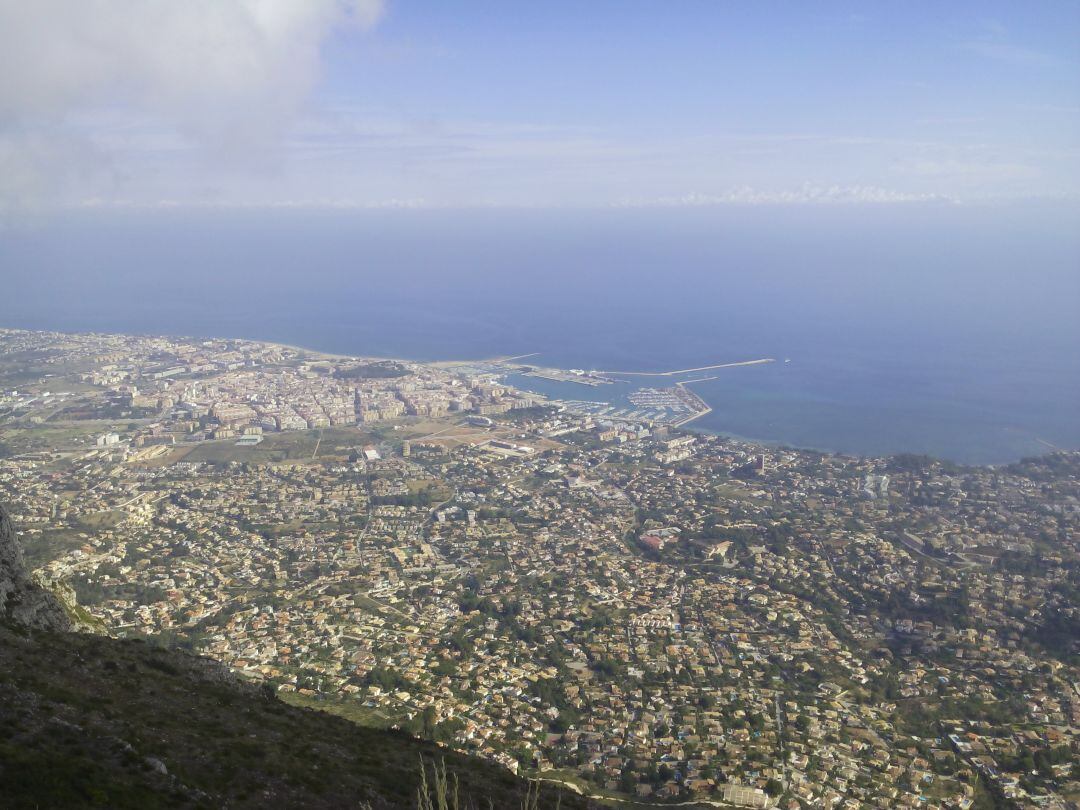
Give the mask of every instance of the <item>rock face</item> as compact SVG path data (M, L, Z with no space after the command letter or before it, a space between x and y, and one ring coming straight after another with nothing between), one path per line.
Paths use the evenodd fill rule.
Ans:
M72 622L60 599L54 594L33 582L26 568L22 550L9 515L0 504L0 617L31 629L54 631L67 631L72 629Z

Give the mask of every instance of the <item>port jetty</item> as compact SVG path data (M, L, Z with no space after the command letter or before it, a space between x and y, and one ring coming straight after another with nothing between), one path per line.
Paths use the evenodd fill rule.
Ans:
M614 383L615 380L602 373L575 369L568 370L552 368L524 367L518 368L526 376L540 378L560 382L565 382L594 387Z
M698 395L687 387L688 382L699 382L703 380L678 382L675 387L676 395L690 410L689 414L673 423L673 427L680 427L703 416L712 411L711 406Z
M774 357L717 364L699 367L658 372L626 371L606 371L592 372L593 374L604 375L639 376L674 376L685 374L731 367L758 365L776 362Z
M561 382L568 382L593 387L620 382L616 377L669 377L726 368L766 364L776 362L773 357L715 364L691 368L662 371L593 370L545 368L502 361L502 365L513 366L526 376L541 378Z

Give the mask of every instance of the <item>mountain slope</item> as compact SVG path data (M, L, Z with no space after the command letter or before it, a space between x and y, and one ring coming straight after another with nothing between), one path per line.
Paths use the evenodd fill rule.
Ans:
M323 712L290 706L276 699L271 689L246 683L212 660L134 640L70 632L71 623L61 601L29 579L8 516L0 510L0 730L0 803L6 808L247 808L415 808L422 758L430 764L441 761L460 782L461 807L521 808L530 784L492 763L448 751L400 733L368 729ZM534 807L585 808L583 798L545 788Z
M0 504L0 620L6 620L24 627L57 631L72 629L73 625L60 599L54 594L40 587L32 581L24 561L23 550L16 536L10 516Z
M373 807L415 807L420 758L444 762L461 782L461 794L478 807L519 807L527 784L494 764L446 751L400 733L367 729L322 712L290 706L237 679L214 662L140 642L85 634L32 632L0 623L0 726L7 731L0 742L0 791L5 807L356 807L366 800ZM585 801L570 794L562 796L562 808L583 807ZM555 794L545 792L540 806L555 806Z

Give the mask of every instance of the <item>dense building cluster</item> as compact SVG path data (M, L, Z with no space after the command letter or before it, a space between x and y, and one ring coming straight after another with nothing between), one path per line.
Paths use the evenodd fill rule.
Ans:
M1080 453L1057 453L995 469L960 467L921 457L863 459L759 446L648 422L615 424L505 386L498 362L441 366L336 358L260 343L1 331L0 341L0 494L27 536L42 577L68 581L111 632L159 635L277 684L284 697L371 723L395 725L595 795L719 800L734 805L803 808L1011 806L1065 808L1080 799Z

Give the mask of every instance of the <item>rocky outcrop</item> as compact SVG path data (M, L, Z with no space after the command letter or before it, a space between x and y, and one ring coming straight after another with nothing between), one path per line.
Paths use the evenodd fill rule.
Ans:
M22 550L9 515L0 504L0 618L7 620L28 628L55 631L67 631L72 629L72 622L62 602L56 595L33 581L26 567Z

